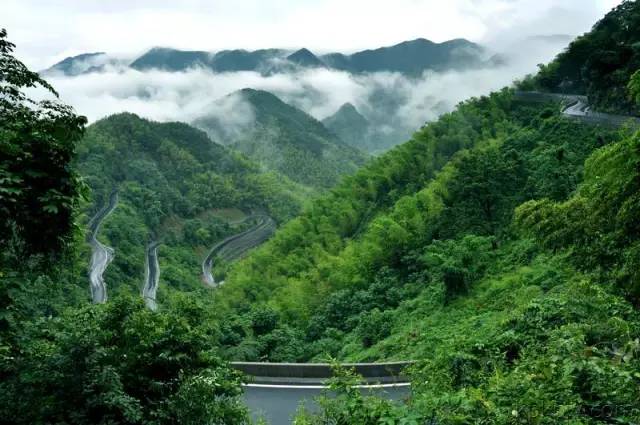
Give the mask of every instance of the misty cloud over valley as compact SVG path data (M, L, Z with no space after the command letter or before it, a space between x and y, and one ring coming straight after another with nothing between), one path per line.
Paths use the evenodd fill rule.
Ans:
M571 39L567 36L528 38L511 46L502 46L500 51L491 51L488 47L480 53L483 66L459 67L441 71L428 70L416 75L398 72L354 72L322 66L284 66L277 58L271 59L272 69L220 73L198 63L183 70L139 69L129 66L132 59L99 54L91 54L75 58L68 63L64 73L55 70L46 72L46 78L59 90L62 100L71 104L93 121L112 114L127 111L156 121L180 121L192 123L202 118L214 119L223 125L227 135L241 132L253 119L251 106L232 96L222 100L226 96L246 87L268 91L319 120L329 117L347 103L352 104L370 123L369 131L363 136L373 139L371 151L385 149L404 141L419 127L454 108L456 104L472 96L479 96L508 85L514 80L535 71L538 63L546 62L563 49Z

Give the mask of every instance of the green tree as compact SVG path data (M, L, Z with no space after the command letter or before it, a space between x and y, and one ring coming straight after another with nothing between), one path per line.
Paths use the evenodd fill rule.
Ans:
M69 165L74 155L76 142L82 137L87 118L76 115L71 108L56 101L45 100L36 101L27 97L23 90L40 86L56 98L58 94L51 86L12 55L15 45L7 40L7 31L0 28L0 244L6 245L11 237L23 240L32 252L46 252L56 250L69 235L73 222L73 212L78 200L82 186L77 175Z

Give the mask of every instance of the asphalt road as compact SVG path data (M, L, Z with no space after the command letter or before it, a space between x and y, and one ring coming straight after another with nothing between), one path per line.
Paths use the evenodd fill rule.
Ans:
M580 117L588 115L589 111L588 105L581 100L577 99L577 100L562 112L566 115Z
M245 385L244 399L250 410L252 417L256 420L262 416L270 425L286 425L291 424L292 418L301 404L312 411L317 410L317 405L313 398L320 396L323 390L321 386L275 386L271 385L263 386L256 384ZM366 394L371 394L394 400L406 399L410 394L410 389L408 385L370 389L361 389Z
M146 252L146 265L145 282L142 289L142 296L147 307L152 310L157 310L156 296L159 282L160 271L157 254L158 248L161 243L154 241L147 245Z
M97 238L101 225L105 218L116 208L118 200L117 192L114 190L110 196L108 204L98 211L94 217L90 220L89 225L90 233L87 240L91 247L92 253L89 268L89 276L91 296L94 303L103 303L107 301L107 290L103 275L110 262L114 259L114 249L101 243Z

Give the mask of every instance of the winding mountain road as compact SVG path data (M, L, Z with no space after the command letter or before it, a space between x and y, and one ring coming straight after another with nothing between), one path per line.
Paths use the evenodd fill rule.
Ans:
M147 245L145 254L146 260L145 282L142 289L142 296L147 307L151 310L155 311L157 308L156 296L159 282L160 271L157 253L160 242L152 241Z
M620 127L627 125L640 128L640 118L631 116L612 114L592 111L588 104L588 98L582 95L578 95L551 93L523 91L515 91L515 98L527 102L562 102L565 106L561 113L568 118L573 119L588 124L600 125L610 127Z
M273 233L276 227L275 222L269 216L263 215L249 216L245 221L253 219L257 219L256 225L248 230L226 238L212 247L202 264L202 278L205 284L211 288L215 288L223 284L225 281L216 282L212 272L213 263L215 258L219 258L225 261L232 261L240 258L246 254L249 250L259 245L268 239Z
M107 290L103 275L106 269L114 257L114 249L101 243L97 238L101 225L105 218L116 208L118 200L118 194L115 189L110 195L108 203L96 213L96 215L90 220L88 225L90 230L87 240L91 247L92 253L89 268L89 276L91 296L93 303L105 303L107 300Z

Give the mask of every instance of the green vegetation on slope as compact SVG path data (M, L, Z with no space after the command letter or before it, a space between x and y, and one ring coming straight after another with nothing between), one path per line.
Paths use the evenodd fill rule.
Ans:
M511 236L496 247L496 238L469 234L453 239L432 242L420 257L424 270L407 281L421 292L388 310L369 312L366 322L347 335L341 355L351 360L386 358L413 358L419 360L413 371L413 400L403 408L374 400L359 400L357 395L345 394L339 402L329 402L321 417L305 414L307 423L318 423L324 417L368 418L360 423L376 424L384 418L393 423L411 415L421 421L436 417L440 423L636 423L640 420L639 393L640 367L640 313L629 300L637 301L638 251L637 211L640 175L640 133L596 150L586 161L583 184L564 201L530 201L517 208Z
M245 89L221 99L218 103L232 103L236 106L248 107L251 115L249 122L244 128L231 134L223 128L229 124L221 122L216 118L202 118L196 121L195 125L207 131L215 140L243 153L266 169L276 171L299 183L316 188L329 188L336 184L343 175L353 173L366 159L365 154L345 144L314 118L302 111L283 102L272 94L261 90Z
M417 133L412 141L379 158L309 208L248 259L234 267L221 294L235 315L227 316L236 323L250 325L228 342L227 356L275 360L321 360L331 357L355 361L416 358L413 401L409 409L364 402L359 409L347 414L357 395L327 408L325 415L367 416L367 423L379 423L383 416L436 418L444 423L488 422L507 423L516 415L553 422L613 420L632 423L640 418L637 406L640 358L637 303L638 261L637 199L640 164L639 136L585 125L561 117L559 104L527 105L515 100L509 90L462 104L458 110ZM321 424L323 419L307 415L306 420ZM434 155L445 150L449 156Z

